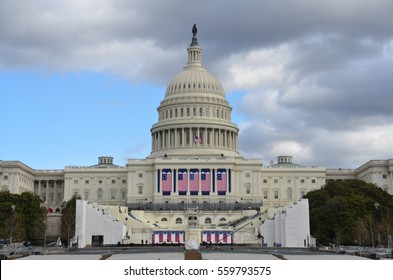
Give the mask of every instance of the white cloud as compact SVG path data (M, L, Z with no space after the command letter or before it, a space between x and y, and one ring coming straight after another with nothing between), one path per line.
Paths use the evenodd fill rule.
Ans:
M350 163L354 161L366 161L372 159L379 159L393 156L393 145L390 140L393 136L393 124L385 124L383 125L367 125L356 130L337 131L333 132L325 131L320 131L316 135L315 140L315 147L325 147L325 150L320 151L326 158L333 159L332 157L336 157L343 161ZM372 158L369 157L373 154Z
M290 140L286 140L282 141L278 140L277 142L273 142L271 147L271 151L270 154L279 156L282 155L290 155L294 157L299 161L305 161L305 160L309 161L310 159L310 153L309 148L302 145L302 144L295 141Z
M332 101L336 99L334 90L331 89L318 84L313 81L309 81L307 78L296 84L289 85L286 89L282 97L281 102L287 106L296 106L306 107L317 106L319 107L326 106L332 103Z
M272 48L263 48L244 53L234 54L227 58L223 64L222 68L228 69L227 78L224 82L229 91L235 89L250 90L254 90L261 87L274 87L287 82L291 77L286 71L286 67L291 60L292 55L290 46L286 45L282 45Z
M278 103L278 91L274 90L268 90L264 91L262 90L258 92L251 92L245 95L241 102L240 106L243 112L251 117L252 116L259 118L260 117L269 116L271 117L280 113L280 106Z

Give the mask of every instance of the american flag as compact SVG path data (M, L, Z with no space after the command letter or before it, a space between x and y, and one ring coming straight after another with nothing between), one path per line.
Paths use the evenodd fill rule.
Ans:
M202 192L210 192L211 188L211 176L210 169L202 169L201 172L201 186Z
M191 169L190 172L190 185L189 183L190 192L198 192L199 190L199 170L197 169Z
M179 169L178 172L178 189L179 193L183 192L187 192L188 190L188 176L187 169Z
M203 141L202 140L199 136L195 135L194 138L194 143L199 144Z
M227 176L226 169L218 169L217 172L217 191L220 193L225 193L227 190Z
M172 176L171 169L163 169L162 172L162 191L168 193L168 192L170 193L172 189Z

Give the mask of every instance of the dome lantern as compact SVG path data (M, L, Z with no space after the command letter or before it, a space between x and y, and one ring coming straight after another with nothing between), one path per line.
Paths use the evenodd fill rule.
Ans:
M183 69L187 69L189 67L202 67L201 59L201 55L202 49L199 45L197 41L197 28L195 23L192 29L192 30L193 35L192 40L192 41L189 48L187 49L188 53L188 61L187 66Z

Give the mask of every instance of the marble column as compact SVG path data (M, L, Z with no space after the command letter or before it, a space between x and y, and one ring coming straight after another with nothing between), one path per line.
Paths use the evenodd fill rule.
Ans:
M57 202L57 190L58 192L57 185L57 180L55 180L54 183L54 191L53 200L54 204L57 204L58 200Z
M49 204L49 181L50 183L49 179L47 182L46 180L46 204L50 205Z
M197 132L197 137L201 138L200 137L200 129L198 126L197 130L196 134ZM199 148L200 144L199 141L198 143L196 143Z
M40 198L42 198L41 193L41 182L39 179L38 184L38 194Z

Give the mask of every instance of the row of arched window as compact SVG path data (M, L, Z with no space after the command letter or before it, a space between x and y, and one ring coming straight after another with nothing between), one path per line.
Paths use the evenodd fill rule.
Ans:
M217 118L230 121L230 114L229 110L226 110L208 106L208 107L203 108L202 106L200 107L188 107L172 108L160 111L159 120L163 120L175 118L190 117L210 117Z
M168 86L167 90L167 94L184 93L189 92L193 92L197 91L198 92L215 93L219 93L224 92L222 88L219 84L213 83L187 82L189 83L176 84L172 84Z

